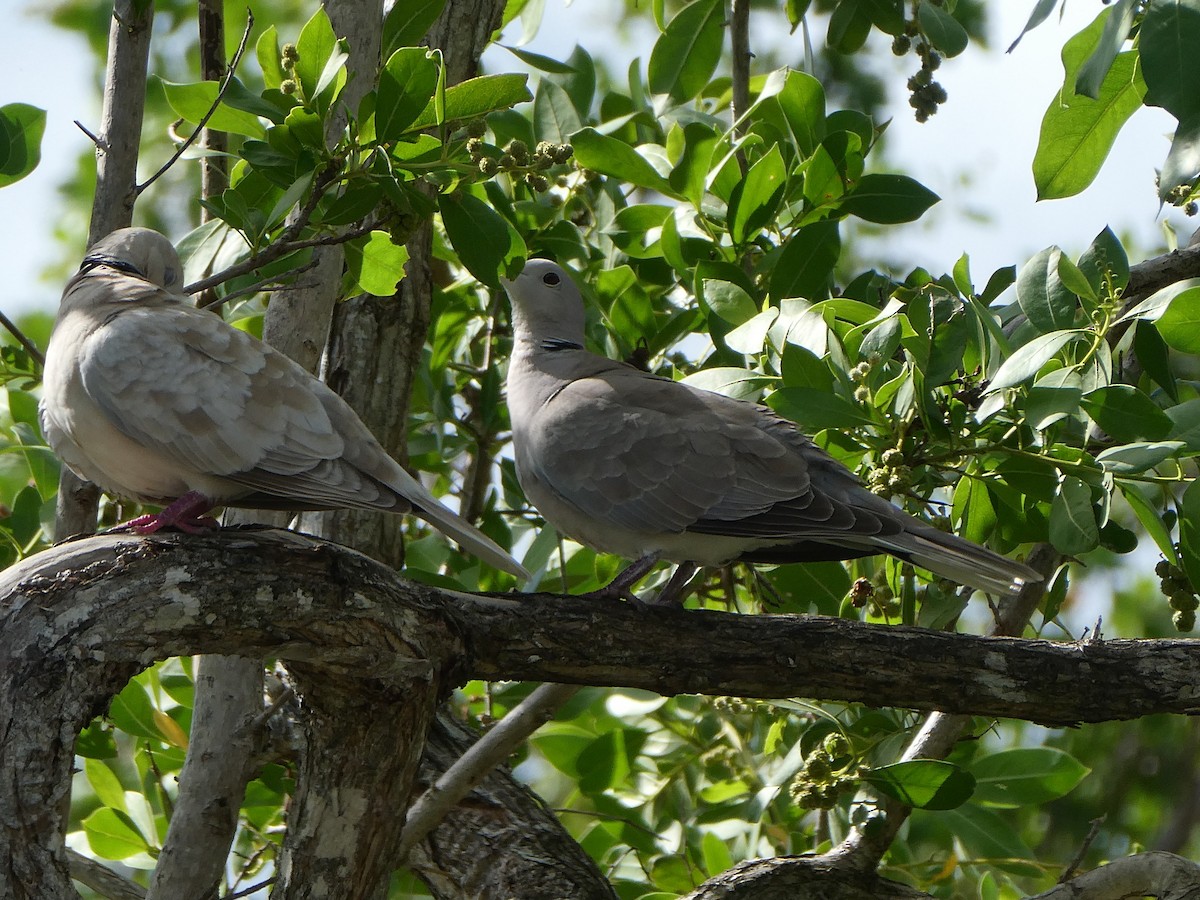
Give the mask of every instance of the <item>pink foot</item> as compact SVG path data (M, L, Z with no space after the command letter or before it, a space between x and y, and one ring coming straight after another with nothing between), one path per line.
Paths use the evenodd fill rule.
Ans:
M219 528L219 523L214 517L202 515L214 506L212 501L199 492L189 491L167 506L159 513L140 516L113 528L110 532L128 531L140 535L153 534L165 528L174 528L189 534L196 534L209 532Z

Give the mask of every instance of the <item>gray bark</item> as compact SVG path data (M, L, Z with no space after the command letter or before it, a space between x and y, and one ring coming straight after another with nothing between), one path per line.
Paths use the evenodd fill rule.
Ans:
M88 235L88 246L113 230L130 225L136 196L138 154L143 118L149 51L154 12L152 3L139 3L134 0L115 0L110 25L108 53L101 122L97 135L97 180ZM57 539L95 530L99 495L98 487L79 478L63 466L56 505L55 535Z

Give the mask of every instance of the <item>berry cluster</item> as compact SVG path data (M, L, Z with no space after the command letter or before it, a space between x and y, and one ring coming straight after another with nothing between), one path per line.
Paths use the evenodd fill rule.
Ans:
M872 492L879 496L886 497L907 492L912 486L912 472L910 467L906 465L903 452L895 448L890 448L882 453L880 459L881 465L870 470L867 477L867 485Z
M299 90L299 82L295 73L295 66L299 56L296 46L291 43L285 43L281 50L281 66L288 76L280 85L280 91L286 95L296 94Z
M543 192L549 189L551 181L544 173L555 165L564 164L572 158L573 150L569 144L556 144L546 141L539 142L531 153L525 141L513 139L503 148L502 153L498 158L487 153L488 145L483 141L481 129L477 126L468 129L469 138L465 147L482 175L489 177L506 172L518 180L523 180L530 189L536 192Z
M910 93L909 103L914 109L917 122L926 122L947 99L947 93L940 83L934 80L933 74L940 66L942 57L921 34L915 14L913 19L906 21L905 32L896 36L892 44L892 52L897 56L904 56L913 48L920 59L921 65L917 72L908 79L907 86Z
M1189 631L1194 627L1196 620L1196 611L1200 604L1200 600L1187 577L1179 568L1164 558L1157 563L1155 570L1160 579L1162 593L1168 598L1169 604L1174 611L1172 619L1174 626L1180 631Z
M809 809L832 809L840 795L855 790L857 783L865 769L857 764L855 757L851 756L851 746L846 737L838 732L827 736L819 747L810 753L797 773L789 789L789 795L798 807Z
M1198 185L1190 183L1175 186L1165 198L1167 202L1176 207L1182 207L1188 216L1195 216L1200 208L1194 198Z

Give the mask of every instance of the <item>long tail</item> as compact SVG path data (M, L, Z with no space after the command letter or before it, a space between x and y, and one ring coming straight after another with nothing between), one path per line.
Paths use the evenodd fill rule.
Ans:
M914 519L904 533L878 540L878 546L890 553L952 581L994 595L1016 594L1027 584L1043 581L1043 576L1029 567L1009 559L964 539L940 531Z
M397 464L391 487L411 502L415 513L458 543L464 550L496 568L508 572L524 582L530 578L530 573L502 548L474 526L442 504L422 485Z

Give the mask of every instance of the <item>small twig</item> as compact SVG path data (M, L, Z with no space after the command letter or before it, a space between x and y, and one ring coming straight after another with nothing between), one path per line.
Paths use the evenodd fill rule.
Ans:
M732 115L735 133L739 137L745 133L748 127L742 119L749 107L750 99L750 61L752 57L749 39L749 0L733 0L730 17L730 36L732 56ZM747 161L743 150L739 149L736 155L741 172L745 175L747 167Z
M1097 837L1107 816L1103 815L1091 821L1089 831L1083 840L1078 851L1064 870L1057 883L1063 884L1071 880L1075 875L1087 852Z
M45 361L44 356L27 336L2 312L0 312L0 322L14 337L38 364L40 367L44 367Z
M203 309L215 309L231 301L250 294L265 292L301 286L299 282L285 283L277 277L273 276L256 282L246 287L220 297L216 297L197 305ZM315 267L317 261L311 261L287 274L291 275L299 275Z
M237 730L240 735L248 731L252 733L260 729L288 702L296 696L293 688L289 686L284 689L264 710Z
M236 892L225 895L224 900L237 900L240 898L248 896L262 889L275 883L277 879L274 876L259 883Z
M232 82L238 65L248 44L248 40L254 23L253 12L247 7L247 22L238 48L231 61L226 75L213 102L189 137L182 143L164 165L144 182L135 188L138 196L169 170L199 136L220 105Z
M294 251L313 247L340 244L369 233L374 227L374 223L364 223L340 233L302 240L276 241L257 254L220 272L197 281L185 287L184 293L193 294L221 284L231 279L255 270Z
M71 877L110 900L145 900L146 890L134 882L116 873L99 862L70 848L66 848L66 855Z
M107 146L104 141L85 126L78 120L73 120L75 125L91 140L98 149L102 150L106 150Z
M397 858L403 860L417 843L424 839L455 805L511 754L515 748L539 727L551 718L564 703L579 690L580 686L546 683L537 688L494 727L480 738L418 798L408 811Z

